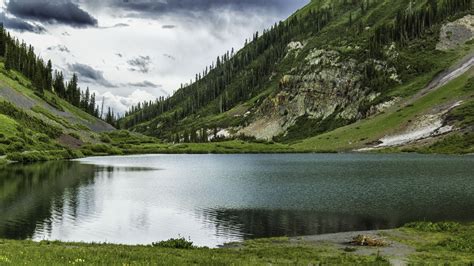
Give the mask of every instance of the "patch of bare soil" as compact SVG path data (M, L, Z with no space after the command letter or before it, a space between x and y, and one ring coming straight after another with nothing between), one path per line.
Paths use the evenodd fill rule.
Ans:
M84 142L69 135L63 134L57 139L59 143L69 148L76 149L76 148L80 148L84 143Z

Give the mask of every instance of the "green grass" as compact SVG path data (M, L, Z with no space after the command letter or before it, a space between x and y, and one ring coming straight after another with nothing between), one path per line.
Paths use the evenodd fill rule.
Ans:
M461 132L459 133L455 133L445 137L431 145L424 147L419 148L415 148L411 151L422 153L427 153L434 154L432 153L441 154L474 154L474 132Z
M389 258L385 258L378 255L379 248L362 247L350 247L345 249L329 242L306 242L302 240L294 240L284 237L244 241L243 243L235 243L227 245L223 248L212 249L195 247L191 242L185 239L172 239L148 245L131 246L127 245L75 243L67 243L51 241L43 241L39 242L10 240L0 240L0 264L27 265L55 265L62 264L109 265L238 265L350 265L358 264L389 265ZM437 265L444 264L469 265L474 262L474 224L462 224L451 222L419 222L408 224L401 228L388 231L382 233L389 242L398 242L414 249L406 255L398 254L409 264ZM354 250L364 249L361 256Z
M407 244L416 248L416 252L409 257L411 263L415 264L436 265L449 263L455 265L469 265L474 263L474 224L466 225L461 225L456 223L446 222L439 223L422 222L410 224L400 230L401 232L413 237L400 238L396 239L402 243Z
M14 136L16 131L17 131L17 125L16 121L6 115L0 114L0 133L4 135L5 136L10 137ZM1 101L0 103L1 105Z
M283 238L270 240L250 241L240 248L207 249L209 248L178 249L148 246L103 245L97 244L64 243L44 241L39 243L28 241L14 241L6 240L0 241L0 264L10 263L16 265L46 265L69 264L101 265L193 265L287 265L291 264L302 265L312 265L329 264L333 265L348 264L365 264L388 265L388 263L376 255L364 256L349 254L331 247L316 247L308 245L293 245Z

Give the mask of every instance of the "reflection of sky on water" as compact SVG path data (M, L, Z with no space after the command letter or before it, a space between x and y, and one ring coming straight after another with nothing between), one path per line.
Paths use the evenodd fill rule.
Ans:
M395 227L414 220L473 220L474 214L465 210L474 209L474 183L470 169L474 161L474 157L451 157L406 155L402 156L384 155L170 155L91 158L75 162L58 162L24 166L10 166L0 173L0 237L16 238L53 239L68 241L103 242L146 244L178 236L189 237L197 244L211 246L248 238L290 235L301 235Z

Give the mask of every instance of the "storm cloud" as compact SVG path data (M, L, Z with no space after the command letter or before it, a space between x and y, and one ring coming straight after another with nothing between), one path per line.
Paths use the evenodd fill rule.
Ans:
M15 30L22 32L24 31L38 33L42 33L47 32L45 28L39 25L33 24L15 17L9 17L3 12L0 13L0 18L1 22L5 28Z
M69 65L69 70L72 72L77 73L79 77L83 82L99 84L105 87L116 87L104 77L103 72L95 69L90 66L84 64L76 63L75 64Z
M278 9L280 10L284 8L301 6L301 2L308 2L303 0L290 0L292 1L284 0L174 0L170 1L158 0L106 0L100 2L122 8L142 12L158 14L180 12L190 12L209 11L210 9L223 8L229 8L235 10L246 10L260 7Z
M19 18L30 19L50 23L58 23L65 24L76 27L97 26L98 22L94 17L74 3L69 0L10 0L7 5L7 11Z

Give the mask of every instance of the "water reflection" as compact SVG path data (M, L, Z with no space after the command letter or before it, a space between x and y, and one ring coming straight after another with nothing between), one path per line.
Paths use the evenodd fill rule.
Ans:
M70 213L66 214L74 218L77 213L78 190L80 186L90 184L94 178L94 166L86 165L81 165L71 162L48 162L29 165L11 165L0 169L0 237L16 239L23 239L32 237L39 223L48 226L54 218L61 219L64 215L63 211L68 204Z
M25 239L51 239L68 241L105 242L136 244L146 244L180 235L189 237L199 245L215 246L226 242L259 237L307 235L347 231L392 228L414 220L445 220L474 221L474 178L471 172L474 157L415 157L351 155L198 155L192 156L164 155L157 156L92 158L78 162L51 162L28 165L11 165L0 168L0 238Z

